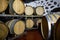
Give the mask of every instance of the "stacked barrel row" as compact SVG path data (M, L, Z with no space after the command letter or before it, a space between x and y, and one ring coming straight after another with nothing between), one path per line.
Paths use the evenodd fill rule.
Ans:
M0 13L1 13L5 12L7 8L8 8L10 14L15 14L13 13L20 15L40 15L40 16L44 14L44 7L40 6L39 6L35 8L29 5L25 5L25 3L21 0L14 0L13 2L9 2L12 0L1 0L0 3ZM10 7L8 7L8 6L9 6Z
M24 35L25 32L33 28L34 25L37 25L38 28L38 30L41 30L39 32L41 32L40 36L41 35L42 38L46 40L53 34L53 38L55 37L55 39L59 39L59 36L58 35L59 35L59 31L60 29L59 28L60 28L60 19L58 19L58 21L56 21L56 23L54 24L56 26L53 27L49 25L47 19L44 17L43 18L36 21L36 23L32 19L28 19L25 21L17 19L11 20L6 22L6 23L0 22L0 32L1 34L0 34L0 39L3 39L6 38L9 32L10 34L14 34L15 36L18 36L18 35ZM52 34L50 34L51 33L51 30L54 32ZM51 28L49 29L49 27ZM28 30L25 29L28 29ZM53 30L52 29L53 28ZM32 30L31 30L32 31ZM49 31L50 30L50 31ZM42 35L41 35L42 34Z
M25 21L17 19L10 20L5 23L1 22L2 24L0 28L2 29L0 29L1 31L0 32L3 32L3 34L1 33L0 35L2 35L0 38L1 38L5 39L2 37L6 35L7 37L8 33L18 35L22 35L25 31L27 29L31 30L34 26L35 24L33 20L29 18L30 19L28 19ZM38 23L39 20L41 23L41 19L39 19L35 22L37 22L36 25L38 26L39 21ZM6 30L5 32L3 31ZM4 27L5 25L5 29ZM4 25L4 26L3 27L3 25ZM37 28L38 27L36 27L36 28Z
M28 34L28 31L26 29L31 30L31 32L33 31L33 32L36 32L32 30L31 30L33 27L35 27L34 25L36 25L36 27L38 27L38 31L39 31L38 33L40 37L40 39L38 38L38 40L43 40L44 39L44 40L49 40L50 37L51 37L52 34L54 40L60 40L60 29L59 29L60 28L60 19L59 18L60 18L60 16L56 14L53 14L54 15L51 14L47 16L46 14L46 17L43 17L41 19L39 19L38 18L36 20L35 19L28 19L24 21L23 20L19 20L19 19L13 19L13 20L9 20L9 21L7 21L6 23L0 22L0 40L4 40L9 35L9 32L10 34L14 34L14 36L18 36L18 35L21 36L21 35L24 35L24 33L27 31L27 33L25 35L30 35L29 37L31 36L31 38L29 39L28 36L27 36L27 40L37 40L37 39L33 39L33 37L31 35L32 35L32 32L31 35L30 35L30 33ZM9 9L9 12L10 14L18 14L18 15L39 15L40 16L44 14L44 7L41 6L36 7L35 9L35 8L29 5L26 5L24 3L23 0L13 0L13 2L10 2L10 0L0 0L0 13L2 13L6 11L7 8ZM51 26L52 23L56 23L54 24L54 27ZM35 35L34 35L35 36L37 33L36 34L34 33ZM23 40L26 40L22 38ZM34 37L37 38L37 37ZM8 7L8 6L10 6ZM59 20L57 21L57 20ZM52 32L52 31L54 31ZM39 32L41 32L39 33ZM11 0L12 1L12 0ZM34 21L35 20L35 21Z

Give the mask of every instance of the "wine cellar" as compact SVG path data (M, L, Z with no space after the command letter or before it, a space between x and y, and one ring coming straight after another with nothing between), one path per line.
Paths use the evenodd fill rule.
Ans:
M60 1L58 0L0 0L0 40L60 40Z

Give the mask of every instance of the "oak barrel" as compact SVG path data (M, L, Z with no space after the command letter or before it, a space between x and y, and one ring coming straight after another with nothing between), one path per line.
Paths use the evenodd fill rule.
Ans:
M9 31L7 26L1 21L0 22L0 40L2 40L6 38L8 34Z
M15 0L13 3L13 9L16 13L17 14L21 15L22 14L24 13L25 9L24 3L23 2L19 0Z
M19 35L23 34L23 33L25 29L25 25L24 21L16 19L12 20L11 21L6 23L6 26L7 24L10 30L10 33L13 34Z
M50 38L51 34L51 25L47 19L46 17L42 17L41 28L41 32L44 39L47 40Z
M26 22L26 28L31 29L34 25L34 21L31 19L27 19Z
M0 13L6 10L8 6L8 1L6 0L0 0Z
M36 26L42 26L38 24L42 22L42 19L38 19L36 24L38 25Z
M53 35L55 40L60 40L60 17L56 23L55 23L53 32L55 33Z
M42 6L38 6L36 9L36 14L39 15L43 15L44 13L44 8Z
M35 12L34 11L33 7L29 6L26 6L25 9L25 14L27 15L31 15Z

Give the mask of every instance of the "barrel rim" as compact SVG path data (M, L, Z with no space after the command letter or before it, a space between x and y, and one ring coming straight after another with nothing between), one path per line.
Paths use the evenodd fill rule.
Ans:
M8 35L9 31L8 26L3 23L5 22L0 21L0 23L4 25L6 27L7 31L6 36L2 39L5 39Z
M47 18L45 17L47 16L43 16L46 18L48 25L48 31L47 38L45 38L44 33L41 31L43 38L46 40L48 40L50 38L51 34L51 24ZM42 27L41 25L41 30L44 30L42 28ZM41 22L41 24L42 24L42 23Z
M50 19L47 18L49 16L44 16L46 17L48 24L48 38L47 38L48 40L51 36L51 27L52 27Z

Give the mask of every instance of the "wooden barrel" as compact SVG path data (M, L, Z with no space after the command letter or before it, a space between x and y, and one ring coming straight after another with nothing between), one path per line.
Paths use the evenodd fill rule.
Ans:
M60 18L60 15L56 13L57 14L53 14L57 20Z
M51 23L56 23L60 16L60 15L56 14L51 14L49 15L48 16L49 20L50 18Z
M36 9L36 14L39 15L43 15L44 11L44 8L40 6L39 5Z
M57 19L53 14L50 15L51 19L51 23L56 23Z
M26 28L31 29L34 25L34 23L32 19L27 19L26 22Z
M25 9L24 3L23 2L19 0L15 0L13 3L13 9L16 13L20 15L24 13Z
M25 10L25 14L27 15L31 15L35 12L34 11L33 7L30 6L26 6Z
M31 30L33 31L30 30L28 31L26 31L28 32L24 35L15 39L16 40L43 40L42 36L41 35L38 30Z
M36 24L37 24L38 27L39 25L42 21L42 19L38 19Z
M5 11L8 6L8 1L6 0L0 0L0 13L4 11Z
M60 17L56 23L55 23L53 32L55 33L53 35L55 40L60 40Z
M4 23L0 21L0 40L2 40L6 38L8 34L8 28Z
M47 18L46 17L42 17L41 27L41 31L42 35L45 40L49 39L51 35L51 25Z
M13 34L19 35L23 34L23 33L25 29L25 24L22 20L14 19L15 20L11 20L11 21L6 23L8 26L10 30L10 33Z

